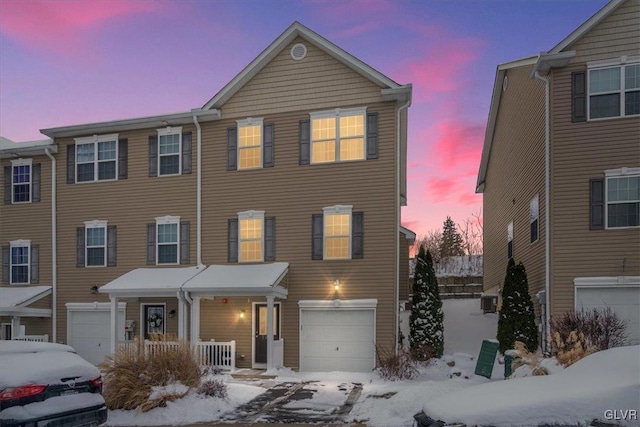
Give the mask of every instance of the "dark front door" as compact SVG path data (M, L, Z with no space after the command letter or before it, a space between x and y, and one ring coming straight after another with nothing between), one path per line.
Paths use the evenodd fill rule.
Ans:
M255 304L254 323L255 356L254 363L267 363L267 304ZM275 303L273 313L274 319L273 323L274 327L274 340L279 340L280 322L280 305Z
M145 339L149 339L150 334L164 334L165 328L164 322L165 320L164 305L144 305L144 335Z

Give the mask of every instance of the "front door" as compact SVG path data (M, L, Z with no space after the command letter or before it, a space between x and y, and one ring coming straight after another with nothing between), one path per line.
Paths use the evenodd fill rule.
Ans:
M259 364L267 364L267 303L264 304L256 304L254 310L254 346L255 350L254 355L254 363ZM280 304L275 302L273 313L274 318L273 322L274 328L274 340L280 340Z
M164 305L144 305L144 313L143 318L144 322L144 338L149 339L151 334L164 334L165 328L165 309Z

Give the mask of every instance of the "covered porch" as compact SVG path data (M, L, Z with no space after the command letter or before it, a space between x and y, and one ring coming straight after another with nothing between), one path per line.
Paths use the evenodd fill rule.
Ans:
M121 344L118 339L124 326L116 314L119 301L139 301L145 298L177 298L177 310L171 310L177 317L177 338L191 343L202 365L231 370L236 368L236 337L227 333L224 342L211 338L207 340L201 338L202 301L208 301L206 316L208 321L219 318L222 325L225 320L213 307L212 301L223 302L245 298L262 302L259 312L263 314L262 322L250 325L250 331L245 328L248 334L255 335L256 346L263 346L266 359L263 368L270 369L282 365L283 355L283 340L274 338L275 325L274 316L279 308L275 300L287 298L286 279L289 263L218 265L191 267L140 268L127 273L101 287L98 292L109 294L111 311L110 322L110 350L112 354L120 344L133 346L132 340ZM141 340L135 345L147 352L161 351L179 343L175 341L166 341L166 337L159 340ZM239 318L245 318L245 309L234 314ZM228 320L229 306L214 306L226 310ZM238 337L246 343L247 337Z
M30 333L22 322L23 318L51 318L52 314L51 308L40 308L28 307L32 304L52 294L52 286L29 286L27 287L0 287L0 317L10 319L9 323L2 323L2 339L24 340L41 341L49 341L49 334L36 334Z

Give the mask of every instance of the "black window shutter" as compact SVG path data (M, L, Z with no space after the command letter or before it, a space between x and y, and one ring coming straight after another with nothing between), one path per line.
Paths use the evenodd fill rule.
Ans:
M123 139L119 139L118 144L118 179L128 179L128 139L124 138Z
M300 143L299 154L299 165L309 165L311 153L310 152L310 141L311 137L310 132L310 120L299 121L299 139Z
M323 214L312 214L312 260L323 260L323 230L324 226L323 221Z
M32 189L31 202L40 202L41 198L41 164L37 163L32 166Z
M39 284L39 245L31 245L30 254L30 284Z
M586 71L572 72L572 122L583 122L587 120L586 107L587 102L586 93Z
M192 132L186 132L182 134L182 174L192 174Z
M236 127L232 128L227 128L227 170L237 170L237 128Z
M363 212L352 212L352 251L351 259L362 259L364 256L364 246L363 241L364 235Z
M265 124L263 128L263 168L274 166L274 124Z
M233 263L238 262L238 218L228 219L228 262Z
M190 264L190 222L186 221L180 221L180 264Z
M265 243L264 260L267 261L275 261L275 216L264 217L265 234L265 238L264 245Z
M75 184L75 149L76 148L74 144L68 144L67 147L67 184Z
M2 284L9 284L10 268L10 246L2 246Z
M76 267L85 267L85 227L77 227L77 260Z
M156 223L147 223L147 265L156 265Z
M604 178L590 179L590 230L599 230L604 229Z
M108 225L107 228L107 266L112 267L117 265L117 229L115 225Z
M148 139L148 149L149 171L148 176L153 177L158 175L158 135L150 135ZM155 259L154 262L155 265Z
M366 138L366 159L378 159L378 112L373 113L367 113L366 118L367 121L366 124L367 133Z
M4 166L4 204L12 204L12 166Z

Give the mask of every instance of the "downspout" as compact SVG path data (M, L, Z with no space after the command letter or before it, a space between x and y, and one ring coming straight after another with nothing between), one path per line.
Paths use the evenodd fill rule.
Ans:
M397 354L399 345L398 341L399 335L398 335L400 320L399 296L400 284L400 269L399 265L400 259L399 243L400 241L399 232L401 212L401 199L400 192L401 182L400 178L401 160L401 114L403 110L407 110L411 103L411 94L405 104L399 107L397 111L396 124L397 128L396 133L397 150L396 157L396 216L395 239L395 295L395 323L394 327L395 345L395 353Z
M545 83L545 324L544 351L548 350L550 335L550 88L549 79L541 76L537 70L534 75L535 78Z
M202 260L202 187L202 167L201 169L202 162L201 158L202 148L202 131L196 115L193 115L193 120L197 130L197 266L203 265Z
M56 158L50 154L49 148L45 148L45 154L51 159L51 179L52 183L51 196L51 225L52 247L52 342L57 342L57 194L56 171Z

